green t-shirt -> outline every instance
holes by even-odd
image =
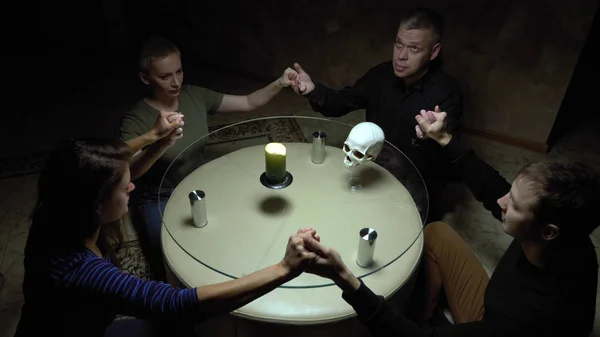
[[[176,141],[137,182],[138,187],[150,191],[156,191],[168,167],[173,163],[161,187],[173,188],[188,174],[200,165],[203,161],[202,152],[207,139],[197,140],[208,134],[207,114],[214,114],[222,102],[223,94],[197,86],[184,85],[180,91],[178,112],[184,114],[183,138]],[[145,134],[153,128],[160,112],[148,104],[144,100],[140,100],[133,108],[124,115],[121,124],[120,136],[122,140],[126,141]]]

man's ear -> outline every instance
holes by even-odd
[[[544,228],[542,234],[542,239],[545,241],[549,241],[554,240],[559,237],[560,231],[559,227],[553,224],[546,224]]]
[[[441,42],[440,44],[439,42],[434,45],[430,54],[430,61],[433,61],[438,56],[441,49]]]

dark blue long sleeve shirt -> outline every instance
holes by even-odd
[[[195,289],[179,289],[161,282],[140,279],[132,275],[121,272],[108,258],[99,257],[89,250],[85,249],[80,251],[47,259],[35,257],[25,259],[25,271],[24,290],[25,302],[16,336],[38,335],[40,327],[43,331],[62,336],[102,336],[106,328],[115,318],[118,313],[141,318],[163,319],[184,316],[200,311]]]

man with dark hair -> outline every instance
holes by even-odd
[[[442,71],[436,62],[440,52],[444,21],[440,14],[430,9],[416,8],[406,12],[401,19],[394,43],[392,60],[380,64],[372,68],[352,86],[347,86],[340,90],[333,90],[319,83],[315,83],[299,64],[293,64],[298,74],[292,85],[296,92],[307,97],[313,109],[328,117],[339,117],[357,109],[366,109],[366,120],[377,124],[383,129],[386,139],[410,158],[424,177],[431,197],[435,198],[451,177],[446,175],[446,163],[440,160],[439,145],[431,140],[419,139],[414,136],[416,124],[414,118],[422,108],[433,110],[436,105],[448,113],[448,131],[454,134],[458,133],[459,123],[462,114],[462,92],[454,80]]]
[[[504,231],[514,239],[500,260],[490,279],[469,247],[450,226],[442,222],[431,223],[424,228],[424,259],[422,263],[423,278],[416,283],[423,285],[422,310],[415,320],[421,322],[431,318],[443,291],[456,325],[437,327],[419,326],[374,293],[349,270],[336,251],[312,240],[305,246],[320,255],[308,271],[332,279],[343,291],[342,297],[356,310],[359,319],[367,325],[374,336],[478,336],[495,337],[568,336],[579,337],[588,336],[592,330],[595,316],[598,273],[598,264],[594,246],[589,236],[599,225],[596,209],[600,203],[600,179],[597,169],[585,163],[570,161],[545,161],[528,165],[521,170],[511,185],[494,169],[478,158],[473,151],[465,147],[445,130],[446,114],[438,111],[424,111],[416,117],[419,126],[417,134],[441,144],[445,158],[452,163],[473,194],[502,224]]]
[[[432,29],[432,37],[431,41],[434,45],[440,42],[444,28],[444,19],[439,13],[428,9],[420,8],[414,8],[407,11],[401,18],[399,26],[408,30],[421,29]]]

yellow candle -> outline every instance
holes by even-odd
[[[277,184],[283,182],[286,172],[286,149],[284,145],[280,143],[270,143],[265,146],[265,170],[266,176],[270,183]]]

